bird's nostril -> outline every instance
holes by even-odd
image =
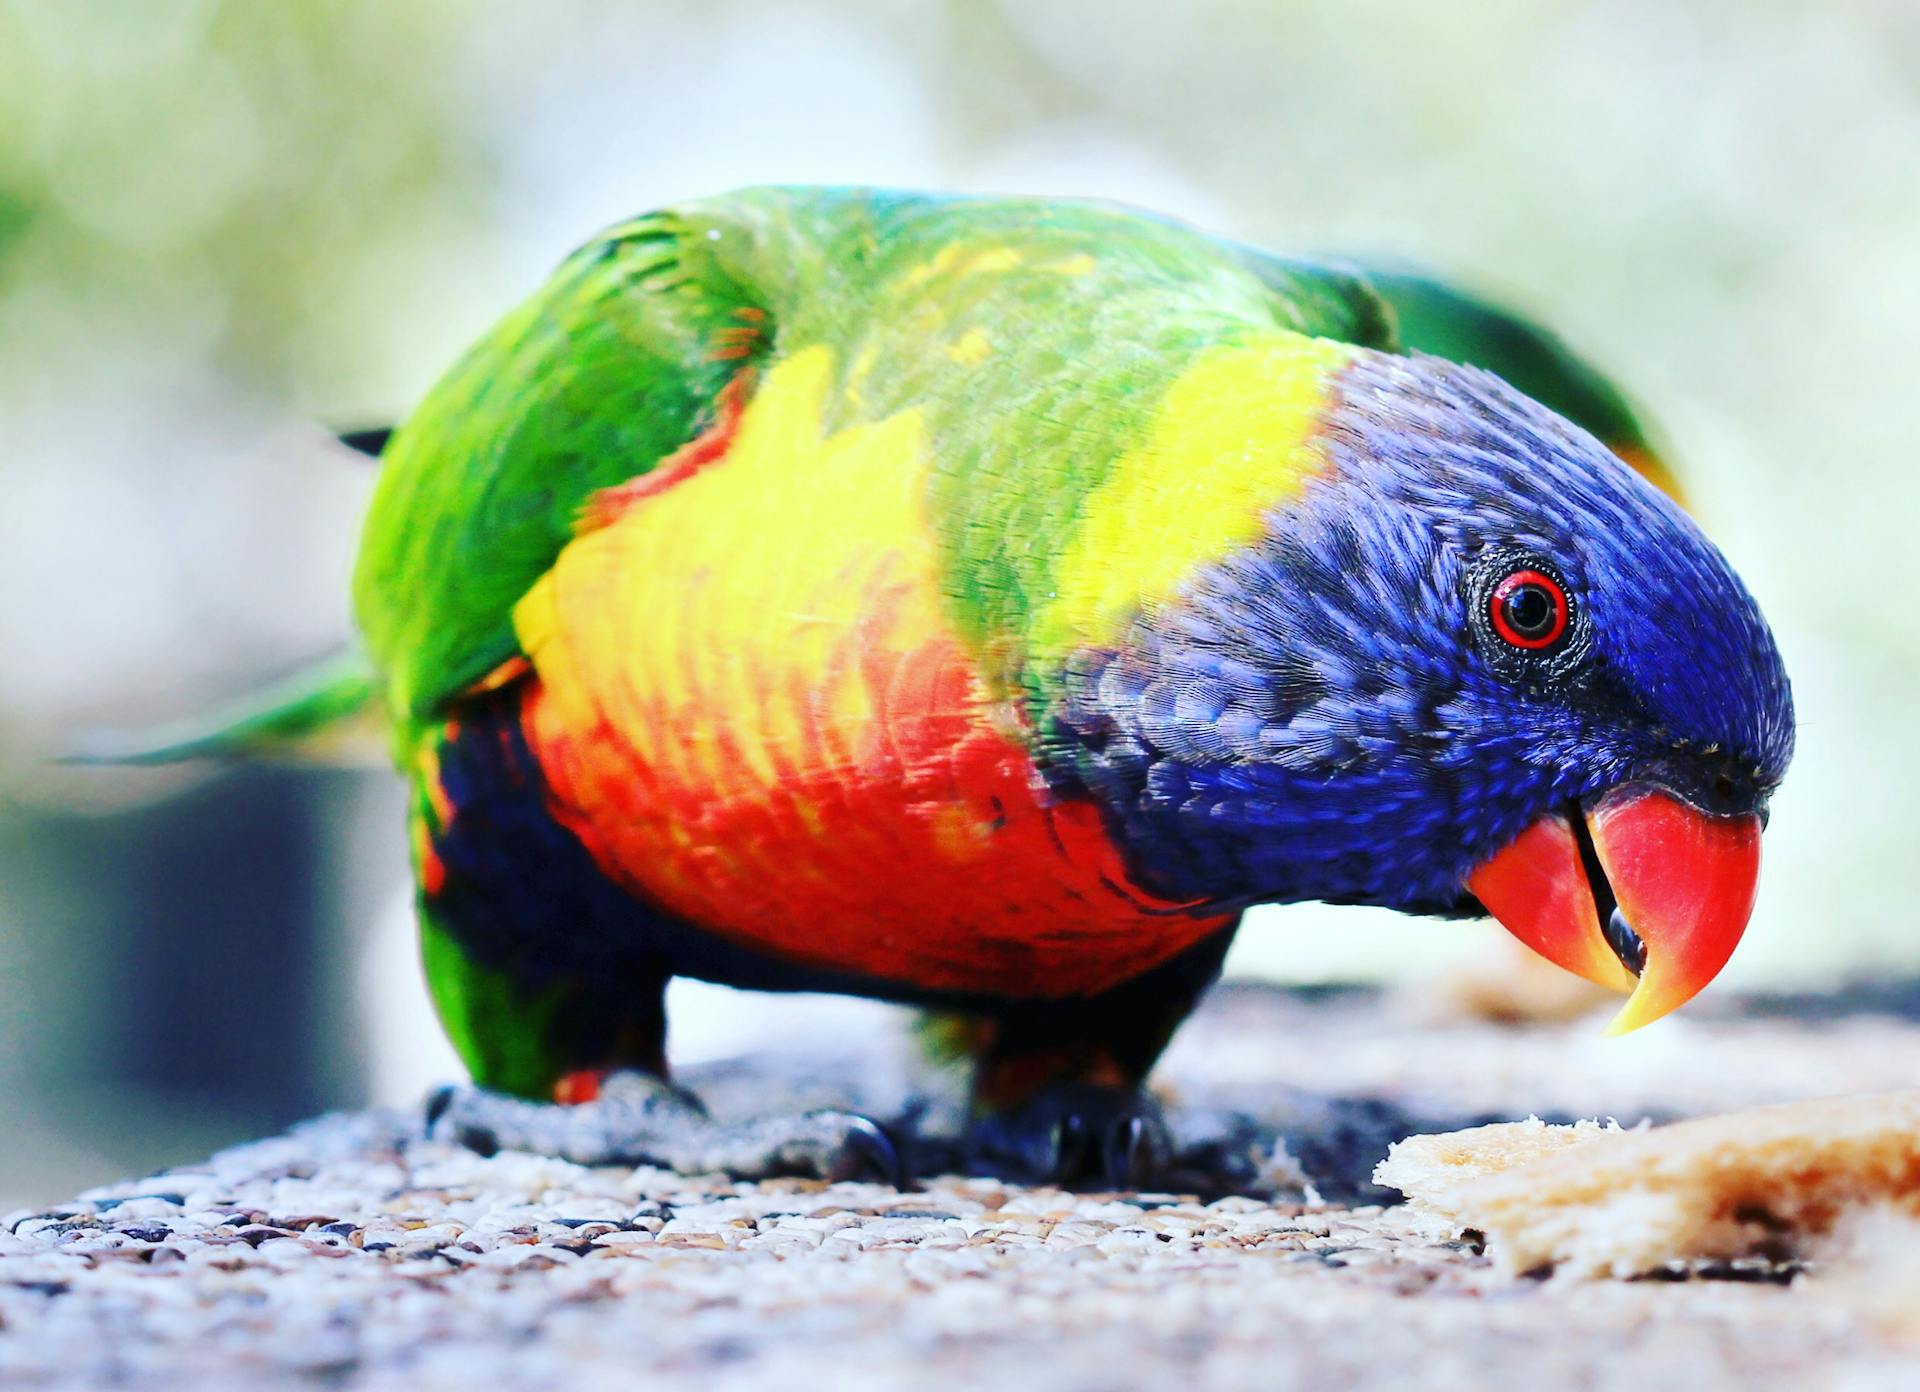
[[[1714,788],[1716,793],[1721,799],[1730,801],[1734,796],[1737,788],[1732,776],[1722,773],[1714,779]]]

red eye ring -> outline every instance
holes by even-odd
[[[1570,607],[1564,588],[1551,576],[1535,569],[1522,569],[1506,575],[1493,590],[1489,605],[1489,617],[1496,634],[1507,644],[1523,650],[1536,651],[1551,647],[1566,633],[1570,616]],[[1540,608],[1542,598],[1547,602],[1547,609]]]

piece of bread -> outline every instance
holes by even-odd
[[[1490,1255],[1509,1273],[1554,1266],[1572,1274],[1628,1276],[1678,1261],[1733,1258],[1759,1251],[1809,1256],[1842,1215],[1863,1205],[1889,1205],[1920,1216],[1920,1090],[1803,1101],[1631,1131],[1592,1123],[1553,1127],[1535,1120],[1411,1138],[1393,1146],[1374,1179],[1407,1194],[1417,1228],[1455,1234],[1473,1229],[1485,1235]]]
[[[1470,1200],[1476,1181],[1564,1152],[1595,1138],[1624,1133],[1615,1122],[1581,1121],[1571,1125],[1549,1124],[1534,1116],[1524,1121],[1495,1124],[1453,1132],[1411,1136],[1391,1146],[1387,1157],[1374,1169],[1374,1182],[1399,1190],[1408,1196],[1407,1215],[1418,1233],[1449,1238],[1474,1225],[1458,1220],[1463,1194]]]

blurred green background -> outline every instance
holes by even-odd
[[[1912,907],[1920,865],[1906,803],[1920,776],[1913,694],[1920,671],[1920,614],[1904,567],[1920,512],[1914,455],[1920,319],[1920,5],[1884,3],[1269,3],[1004,0],[1000,3],[457,3],[453,0],[18,0],[0,5],[0,994],[0,1208],[194,1154],[326,1106],[406,1099],[450,1069],[410,959],[398,791],[381,771],[80,771],[48,762],[77,729],[177,716],[325,652],[346,631],[345,576],[372,469],[332,447],[323,429],[400,416],[456,353],[596,227],[664,201],[758,181],[838,181],[1100,195],[1151,206],[1281,249],[1391,255],[1502,293],[1611,366],[1660,423],[1706,521],[1770,611],[1794,676],[1802,721],[1799,762],[1776,806],[1759,914],[1728,981],[1799,986],[1920,971]],[[1426,973],[1484,941],[1475,928],[1305,907],[1267,911],[1243,938],[1236,971],[1312,977]],[[709,989],[689,993],[675,1021],[681,1055],[734,1048],[741,1013]]]

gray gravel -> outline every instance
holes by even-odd
[[[506,1388],[620,1384],[721,1389],[1004,1385],[1021,1389],[1155,1387],[1477,1387],[1518,1377],[1549,1387],[1908,1386],[1920,1348],[1849,1280],[1748,1268],[1637,1284],[1503,1280],[1471,1247],[1418,1240],[1391,1208],[1312,1205],[1288,1190],[1285,1156],[1271,1156],[1259,1197],[1077,1194],[953,1178],[902,1193],[876,1185],[688,1179],[649,1169],[586,1168],[511,1152],[488,1159],[419,1139],[413,1116],[369,1114],[326,1118],[192,1166],[0,1220],[0,1386],[305,1386]],[[1581,1084],[1592,1024],[1524,1030],[1400,1021],[1389,1002],[1356,997],[1313,1003],[1275,993],[1235,992],[1215,1001],[1168,1064],[1172,1097],[1203,1118],[1226,1092],[1254,1106],[1237,1135],[1284,1134],[1312,1178],[1334,1187],[1362,1137],[1330,1142],[1310,1129],[1423,1115],[1568,1109],[1608,1091]],[[1905,1082],[1920,1062],[1920,1028],[1893,1018],[1852,1016],[1830,1021],[1703,1019],[1673,1045],[1704,1068],[1630,1068],[1614,1090],[1666,1111],[1767,1099],[1819,1075],[1864,1088]],[[809,1072],[814,1100],[899,1103],[848,1081],[820,1098],[824,1065],[789,1058],[767,1068],[710,1075],[708,1095],[739,1107],[786,1069]]]

